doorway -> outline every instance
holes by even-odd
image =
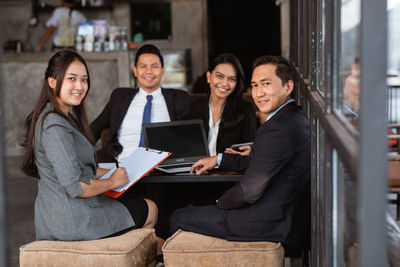
[[[209,59],[209,63],[220,53],[228,52],[237,56],[241,62],[243,66],[247,82],[249,82],[251,73],[251,63],[257,57],[263,55],[281,55],[280,11],[280,6],[276,5],[274,1],[264,1],[252,0],[248,1],[214,0],[208,0],[207,7],[208,5]]]

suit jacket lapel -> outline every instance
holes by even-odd
[[[202,110],[207,111],[203,113],[204,115],[205,129],[207,137],[208,140],[209,129],[209,125],[210,113],[209,108],[210,110],[209,103],[209,98],[206,99],[208,100],[203,103],[204,105],[202,109]]]
[[[170,119],[173,121],[176,119],[175,109],[174,108],[174,98],[173,94],[169,93],[171,92],[167,90],[169,89],[165,89],[161,88],[162,93],[166,102],[167,107]]]
[[[297,107],[297,106],[296,102],[292,102],[290,103],[289,103],[281,109],[271,118],[262,125],[269,123],[267,122],[275,120],[280,116],[285,113],[292,109]]]

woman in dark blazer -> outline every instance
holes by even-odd
[[[217,56],[212,62],[206,74],[207,84],[207,97],[198,99],[192,103],[190,117],[192,119],[202,119],[204,123],[206,132],[208,139],[209,150],[211,156],[222,153],[233,144],[252,142],[255,135],[257,124],[256,116],[249,103],[242,100],[242,95],[244,91],[244,76],[242,67],[237,57],[231,54],[225,53]],[[185,192],[189,201],[192,205],[205,205],[215,203],[215,199],[221,195],[231,185],[227,183],[214,184],[211,186],[205,182],[200,185],[187,185]]]
[[[208,138],[210,155],[215,155],[218,153],[222,153],[233,144],[249,142],[253,141],[255,135],[257,124],[256,116],[249,103],[242,100],[242,95],[244,91],[244,78],[242,66],[237,58],[233,54],[225,53],[216,57],[211,64],[206,74],[208,86],[208,97],[199,99],[193,103],[190,118],[203,120]]]

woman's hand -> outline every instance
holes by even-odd
[[[241,151],[237,151],[231,148],[225,148],[227,149],[223,152],[226,153],[233,154],[237,154],[243,156],[248,156],[250,154],[251,150],[251,146],[242,146],[238,148]]]
[[[118,188],[128,183],[129,181],[126,170],[124,167],[120,167],[119,169],[118,167],[110,177],[109,179],[112,181],[112,189]]]
[[[78,197],[85,198],[96,196],[110,190],[121,187],[129,182],[128,176],[125,168],[121,167],[116,169],[112,175],[107,179],[90,179],[89,184],[82,182],[80,182],[83,192],[82,194],[78,195]]]
[[[96,178],[98,179],[100,178],[110,171],[109,169],[101,168],[102,167],[97,167],[96,172]]]

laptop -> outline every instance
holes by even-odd
[[[144,138],[144,142],[147,147],[153,149],[171,152],[173,154],[155,168],[155,169],[168,173],[188,172],[193,164],[200,159],[209,156],[208,143],[205,132],[204,126],[202,120],[181,120],[183,121],[178,121],[154,123],[146,123],[142,125],[142,129]]]

